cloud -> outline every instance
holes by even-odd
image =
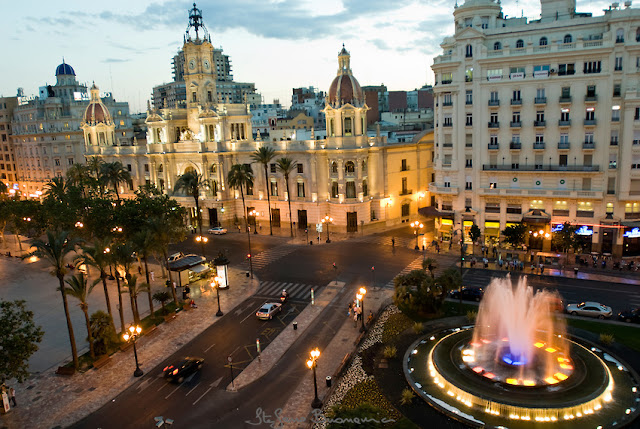
[[[131,61],[130,59],[112,58],[107,58],[102,61],[102,62],[107,63],[122,63]]]

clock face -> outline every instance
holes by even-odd
[[[194,70],[196,65],[195,59],[191,59],[189,62],[189,68],[192,70]]]
[[[206,70],[209,70],[210,68],[210,64],[208,60],[206,58],[203,62],[203,65]]]

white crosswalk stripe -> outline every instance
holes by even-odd
[[[385,285],[385,288],[393,289],[394,287],[394,281],[397,277],[408,274],[410,272],[417,269],[422,269],[422,263],[423,259],[422,256],[419,256],[406,267],[399,273],[390,281]]]
[[[390,246],[394,245],[393,240],[395,241],[395,246],[402,247],[402,248],[407,247],[415,243],[415,238],[405,237],[396,237],[384,236],[370,235],[362,237],[362,236],[351,239],[350,241],[365,243],[370,243],[380,245],[386,245]]]
[[[301,246],[291,245],[287,244],[266,250],[257,254],[253,256],[253,269],[256,270],[262,269],[271,263],[297,250]],[[241,265],[241,269],[245,270],[249,269],[249,261],[244,261]]]
[[[261,283],[254,296],[269,298],[279,298],[283,289],[287,291],[291,299],[296,300],[310,300],[311,289],[317,292],[320,287],[312,285],[298,283],[284,282],[267,281]]]

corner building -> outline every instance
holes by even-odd
[[[508,225],[524,222],[528,227],[527,245],[534,250],[551,251],[553,231],[567,221],[580,227],[583,250],[628,256],[640,254],[640,203],[640,19],[640,10],[631,8],[628,1],[622,9],[615,4],[600,16],[576,12],[573,0],[541,0],[541,19],[528,22],[526,18],[505,18],[498,0],[469,0],[454,10],[455,34],[442,42],[443,53],[434,58],[435,88],[435,181],[429,185],[441,215],[436,221],[437,233],[447,239],[463,222],[466,230],[475,222],[483,232],[482,240],[489,245],[498,243],[501,231]]]
[[[271,199],[271,216],[274,227],[289,227],[290,222],[301,230],[319,223],[327,214],[334,219],[331,231],[355,232],[366,226],[399,224],[417,216],[418,205],[427,206],[428,197],[425,193],[430,173],[433,134],[425,132],[420,140],[410,143],[389,144],[382,136],[368,137],[366,126],[367,107],[362,89],[351,71],[350,55],[344,47],[339,53],[337,74],[330,86],[325,107],[327,139],[316,139],[313,132],[309,140],[282,140],[253,138],[249,103],[230,103],[228,97],[217,97],[216,71],[212,68],[214,51],[206,32],[193,32],[203,26],[200,11],[194,7],[182,50],[185,57],[184,78],[187,96],[187,104],[153,109],[149,106],[146,122],[148,126],[146,145],[122,147],[96,143],[97,127],[109,127],[107,122],[94,121],[83,124],[87,156],[100,156],[106,161],[120,160],[124,165],[132,165],[134,189],[147,183],[152,183],[190,209],[190,221],[194,226],[197,218],[192,197],[172,192],[177,178],[188,171],[195,171],[209,180],[211,187],[201,192],[202,223],[210,225],[222,225],[231,229],[243,219],[242,204],[238,190],[227,187],[226,178],[232,165],[237,163],[252,164],[254,185],[245,191],[247,211],[257,210],[257,218],[248,218],[251,224],[259,223],[262,233],[268,232],[269,214],[266,191]],[[266,180],[262,164],[253,163],[251,155],[263,145],[275,149],[276,155],[269,167]],[[276,160],[282,157],[292,158],[298,165],[288,179],[291,195],[287,195],[284,177],[276,168]],[[291,199],[291,218],[287,207]],[[122,188],[123,195],[132,192]]]

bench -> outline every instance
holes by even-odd
[[[337,379],[344,370],[350,359],[351,355],[350,353],[346,353],[340,364],[334,374],[334,378]]]
[[[106,365],[110,362],[110,358],[111,359],[109,355],[103,355],[103,356],[93,362],[93,365],[94,369],[98,369]]]
[[[152,325],[144,332],[144,336],[149,337],[158,332],[157,327],[156,325]]]
[[[75,368],[73,367],[58,367],[58,368],[55,373],[59,375],[61,375],[70,376],[75,374]]]
[[[119,348],[123,352],[133,347],[133,342],[124,342],[126,343],[122,343]]]

